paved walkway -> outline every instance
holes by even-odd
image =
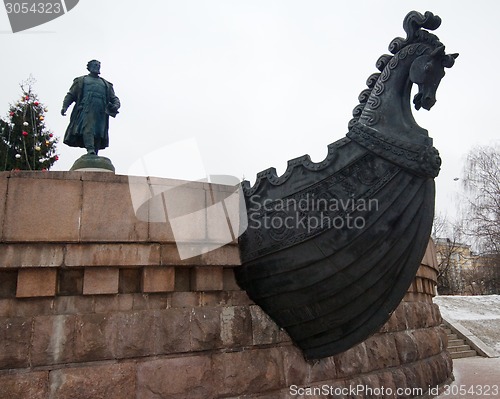
[[[442,394],[437,398],[441,399],[449,398],[458,399],[481,399],[483,398],[496,399],[500,398],[500,358],[471,357],[469,358],[453,359],[453,365],[455,380],[449,387],[449,395]]]

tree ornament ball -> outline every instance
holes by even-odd
[[[16,159],[20,159],[21,157],[21,155],[20,154],[16,154],[15,157]]]
[[[35,148],[36,151],[41,151],[41,147],[37,146]]]
[[[39,118],[42,122],[44,120],[44,116],[40,116]]]
[[[44,109],[44,112],[48,112],[48,108],[46,106]]]
[[[35,101],[33,104],[36,106],[40,105],[39,104],[39,102]]]
[[[23,126],[27,126],[30,124],[28,122],[24,122],[23,125]]]
[[[45,141],[46,145],[49,145],[51,143],[49,142],[51,141],[47,140]]]
[[[28,132],[24,131],[23,130],[22,135],[26,137],[27,135],[28,137]]]

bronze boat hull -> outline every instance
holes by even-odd
[[[294,170],[286,180],[277,184],[257,184],[253,192],[246,191],[249,227],[239,240],[242,250],[242,266],[236,269],[237,282],[248,294],[278,325],[286,330],[291,338],[302,350],[306,358],[315,359],[333,355],[344,351],[378,331],[401,301],[413,279],[425,252],[431,230],[434,212],[434,179],[419,176],[371,153],[357,143],[346,138],[330,146],[331,154],[319,168],[310,169],[307,157],[291,161]],[[353,222],[351,229],[340,225],[350,217]],[[296,221],[283,229],[279,221]],[[268,226],[258,222],[264,220],[270,221]],[[324,225],[317,225],[320,219]]]

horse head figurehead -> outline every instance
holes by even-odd
[[[436,102],[436,92],[441,80],[445,74],[444,68],[451,68],[459,54],[445,54],[445,46],[439,46],[430,54],[425,54],[417,57],[411,65],[409,78],[412,82],[418,85],[419,91],[415,96],[413,101],[417,110],[423,108],[429,111]]]

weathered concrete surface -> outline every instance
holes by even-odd
[[[470,357],[472,358],[462,358],[453,360],[453,365],[455,381],[448,386],[444,387],[445,391],[437,399],[467,399],[490,398],[496,398],[500,397],[500,358]]]

